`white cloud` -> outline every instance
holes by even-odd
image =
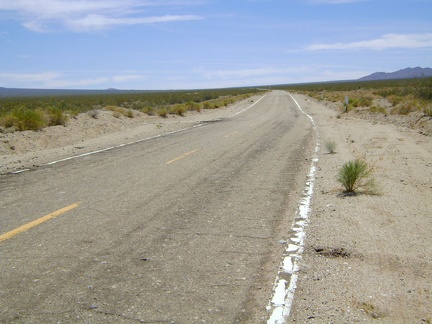
[[[169,15],[152,17],[136,18],[113,18],[96,15],[91,14],[81,19],[74,20],[67,23],[72,29],[78,31],[93,30],[97,30],[109,28],[116,26],[125,25],[131,25],[146,24],[164,22],[184,21],[191,20],[197,20],[202,18],[192,15]]]
[[[306,50],[316,51],[317,50],[352,50],[359,49],[382,50],[394,48],[401,48],[410,49],[419,48],[432,47],[432,34],[428,33],[426,34],[385,34],[379,38],[370,40],[353,42],[343,43],[321,44],[316,44],[306,47]]]
[[[113,75],[112,80],[117,83],[127,82],[129,81],[142,79],[144,77],[141,75],[120,75],[116,76],[114,76]]]
[[[116,75],[95,77],[96,78],[85,78],[77,79],[72,76],[66,75],[56,72],[45,72],[41,73],[0,73],[0,86],[9,87],[48,88],[66,88],[70,87],[77,88],[85,88],[89,86],[94,86],[103,85],[110,88],[116,84],[123,84],[131,81],[135,81],[140,79],[144,79],[144,76],[135,74]]]
[[[11,83],[18,82],[49,82],[59,77],[60,77],[60,73],[52,72],[46,72],[42,73],[33,73],[35,74],[27,73],[0,73],[0,80],[3,80]]]
[[[142,17],[142,12],[145,7],[154,6],[168,6],[171,2],[162,0],[158,2],[141,0],[142,1],[130,0],[115,1],[109,0],[80,0],[76,1],[64,0],[0,0],[0,10],[13,12],[26,28],[38,32],[45,32],[57,29],[60,27],[76,31],[89,31],[105,29],[123,25],[131,25],[193,20],[202,19],[202,17],[194,15],[166,15],[146,17]],[[175,2],[176,5],[186,5],[188,2]]]

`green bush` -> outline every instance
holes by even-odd
[[[67,117],[60,108],[55,107],[51,107],[48,111],[48,120],[49,118],[48,125],[50,126],[61,125],[65,125],[67,121],[68,118]]]
[[[372,98],[368,97],[361,97],[359,98],[350,98],[349,101],[349,105],[355,108],[360,107],[367,107],[371,106],[372,102]]]
[[[371,176],[371,169],[365,161],[359,159],[355,159],[357,160],[350,161],[344,164],[339,172],[338,178],[337,180],[342,184],[345,193],[355,193],[356,189],[362,188],[371,193],[374,191],[375,185],[374,179]]]
[[[37,131],[41,129],[46,126],[45,121],[43,117],[43,113],[37,110],[21,109],[14,112],[13,115],[16,119],[16,127],[19,131],[30,130]]]

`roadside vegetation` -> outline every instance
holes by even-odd
[[[374,178],[371,175],[372,171],[368,164],[363,160],[359,159],[355,159],[344,164],[340,170],[337,180],[343,187],[345,194],[351,195],[356,193],[358,189],[362,189],[366,193],[372,194],[376,194],[376,187]]]
[[[337,146],[335,141],[330,139],[325,141],[324,146],[326,150],[329,154],[333,154],[336,153],[336,146]]]
[[[425,117],[432,117],[432,78],[417,78],[411,79],[373,81],[343,82],[335,82],[307,84],[303,84],[275,87],[286,90],[305,94],[318,100],[327,100],[333,102],[341,103],[341,112],[356,110],[365,110],[371,113],[377,113],[387,115],[407,115],[412,112],[419,112],[423,113]],[[347,107],[343,106],[346,95],[349,99]]]
[[[139,111],[149,115],[155,115],[166,117],[171,114],[182,116],[189,111],[200,111],[204,109],[213,109],[223,107],[262,92],[262,90],[251,88],[231,88],[225,89],[178,91],[164,91],[109,94],[63,96],[47,97],[22,97],[0,98],[0,127],[5,131],[39,130],[45,127],[56,125],[65,125],[68,119],[82,113],[86,113],[92,118],[98,118],[98,111],[102,109],[112,111],[114,117],[120,118],[124,116],[130,118],[135,118],[134,111]]]

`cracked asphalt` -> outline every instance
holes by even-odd
[[[287,94],[276,91],[267,95],[254,105],[240,114],[178,132],[76,159],[38,168],[26,173],[0,176],[0,234],[6,233],[64,207],[79,203],[77,207],[39,225],[0,242],[0,322],[15,323],[205,323],[264,322],[268,315],[265,308],[270,297],[283,249],[278,242],[292,222],[296,206],[310,163],[313,131],[309,121],[295,106]]]

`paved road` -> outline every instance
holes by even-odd
[[[309,120],[297,110],[287,94],[275,91],[243,113],[184,131],[16,175],[8,175],[0,177],[0,235],[66,207],[70,209],[50,220],[0,242],[0,322],[15,323],[140,323],[216,323],[253,322],[266,316],[265,309],[277,270],[277,261],[271,260],[272,256],[281,257],[282,250],[278,243],[281,228],[294,217],[287,212],[291,194],[299,192],[299,183],[303,183],[309,162],[305,161],[312,132]]]

